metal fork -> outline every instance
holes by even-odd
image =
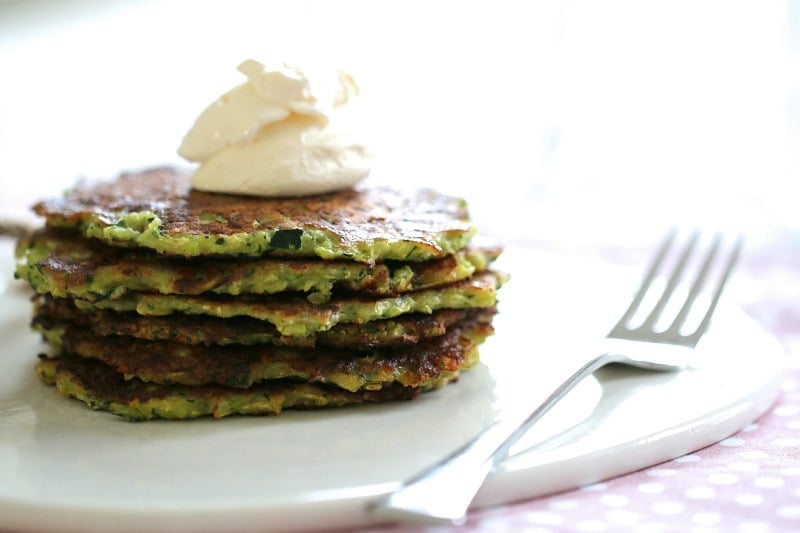
[[[648,370],[663,371],[679,370],[688,366],[693,350],[706,331],[728,278],[738,258],[742,245],[742,237],[736,239],[731,250],[719,269],[713,269],[721,248],[722,236],[717,234],[702,261],[683,304],[667,328],[659,329],[665,310],[684,276],[699,239],[699,232],[694,232],[680,253],[658,301],[640,325],[633,327],[631,323],[650,294],[672,248],[678,231],[672,230],[664,240],[630,305],[604,340],[604,351],[586,362],[565,381],[540,405],[523,420],[516,419],[502,420],[489,427],[461,448],[402,484],[399,488],[371,503],[368,510],[374,518],[381,520],[411,520],[434,523],[463,524],[468,507],[493,467],[506,457],[510,448],[546,413],[583,379],[605,365],[618,363]],[[709,284],[712,271],[718,272],[716,286],[711,290],[705,313],[697,326],[689,333],[684,332],[687,320],[700,295]]]

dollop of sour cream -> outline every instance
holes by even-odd
[[[187,160],[200,163],[193,176],[192,187],[202,191],[263,196],[297,196],[323,193],[350,187],[368,175],[370,170],[370,152],[358,137],[359,125],[348,104],[358,95],[358,88],[351,76],[340,71],[328,79],[313,79],[297,68],[286,65],[270,70],[256,60],[245,60],[237,69],[248,78],[246,82],[233,88],[207,107],[184,137],[177,152]]]

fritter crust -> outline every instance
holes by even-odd
[[[161,253],[185,256],[212,255],[248,255],[315,256],[327,259],[344,259],[368,263],[388,259],[416,261],[442,257],[465,247],[476,231],[469,218],[467,206],[463,200],[426,189],[408,193],[386,187],[359,186],[327,194],[302,198],[262,198],[202,192],[191,189],[191,170],[164,167],[123,174],[112,182],[82,182],[62,198],[44,201],[34,205],[34,211],[45,218],[48,226],[76,228],[84,235],[121,246],[139,246],[153,249]]]
[[[92,301],[108,298],[117,298],[129,291],[195,295],[205,292],[219,294],[272,294],[282,292],[304,292],[312,303],[323,303],[329,299],[333,291],[383,295],[394,294],[444,285],[467,278],[477,271],[485,270],[501,253],[501,247],[484,242],[439,259],[423,262],[386,262],[370,265],[350,261],[291,258],[254,258],[246,260],[223,257],[185,258],[165,257],[149,250],[112,247],[95,240],[88,240],[75,232],[50,230],[37,232],[18,247],[17,277],[27,280],[37,292],[63,298],[72,297]]]
[[[61,346],[65,354],[101,360],[127,379],[133,378],[166,385],[198,385],[217,384],[238,388],[248,388],[261,381],[288,378],[315,383],[333,384],[351,391],[364,389],[377,390],[393,383],[415,388],[428,386],[451,373],[471,368],[478,360],[477,346],[494,332],[490,324],[477,322],[461,323],[442,336],[426,340],[408,349],[398,350],[380,349],[365,353],[356,353],[346,350],[321,349],[307,350],[265,345],[251,346],[191,346],[168,342],[146,341],[129,337],[96,337],[86,329],[67,327],[61,336]]]
[[[299,383],[288,380],[280,380],[246,389],[236,389],[220,386],[167,386],[135,380],[127,380],[100,361],[76,357],[49,358],[42,355],[36,367],[41,381],[53,386],[62,395],[80,400],[95,410],[105,410],[132,421],[156,419],[191,419],[206,416],[220,418],[232,415],[276,415],[285,409],[313,409],[345,406],[354,404],[412,400],[424,390],[397,386],[374,391],[366,390],[354,392],[321,384]],[[434,385],[439,388],[454,378],[449,377]]]
[[[497,291],[506,278],[503,274],[487,271],[474,275],[469,279],[442,287],[377,298],[350,296],[335,297],[325,304],[313,304],[299,296],[275,295],[265,298],[251,295],[229,296],[201,295],[196,296],[166,295],[151,293],[127,293],[119,298],[91,302],[75,299],[74,303],[81,310],[110,310],[118,312],[135,312],[150,316],[164,316],[176,313],[213,316],[223,318],[246,316],[269,322],[275,326],[282,335],[306,337],[315,333],[328,330],[340,323],[350,323],[363,324],[371,321],[392,318],[408,313],[420,312],[429,313],[441,309],[460,309],[493,307],[497,301]]]
[[[133,312],[121,313],[104,310],[78,310],[70,299],[56,299],[46,296],[36,305],[32,326],[49,338],[58,337],[58,331],[71,325],[89,329],[94,336],[129,336],[150,341],[170,341],[192,345],[267,344],[300,348],[328,347],[362,351],[382,347],[397,347],[415,344],[427,338],[443,335],[448,328],[462,321],[490,321],[496,312],[496,307],[472,309],[442,309],[431,314],[417,313],[402,315],[393,319],[371,321],[364,324],[339,324],[330,329],[306,337],[284,336],[270,323],[248,317],[235,317],[224,319],[209,316],[176,314],[163,317],[144,316]]]

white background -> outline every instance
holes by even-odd
[[[800,168],[800,0],[729,1],[434,1],[139,1],[6,1],[0,3],[0,203],[6,216],[27,216],[27,206],[39,196],[58,194],[79,176],[110,177],[120,171],[164,163],[182,163],[175,151],[197,114],[218,95],[244,79],[234,68],[245,58],[294,62],[323,61],[352,72],[359,83],[372,120],[376,167],[371,179],[428,185],[468,197],[479,225],[510,240],[573,242],[648,238],[668,224],[705,224],[742,227],[755,234],[799,230],[797,182]]]

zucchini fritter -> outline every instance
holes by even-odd
[[[34,211],[43,217],[50,227],[75,228],[85,236],[119,246],[135,246],[153,249],[160,253],[189,257],[204,255],[285,256],[304,256],[372,263],[381,260],[423,261],[445,256],[464,248],[476,232],[464,200],[424,189],[408,193],[393,188],[360,186],[322,195],[300,198],[263,198],[203,192],[191,189],[191,171],[172,168],[155,168],[122,175],[110,182],[80,183],[62,198],[44,201],[34,205]]]
[[[313,409],[344,406],[354,404],[409,400],[419,395],[423,390],[396,386],[374,391],[366,390],[351,392],[341,388],[316,384],[279,380],[248,389],[236,389],[220,386],[168,386],[126,379],[99,361],[75,357],[43,358],[37,363],[37,371],[42,381],[55,387],[61,395],[78,399],[96,410],[105,410],[132,421],[156,419],[191,419],[209,415],[218,418],[233,415],[275,415],[286,409]],[[440,387],[455,378],[449,376],[431,387]]]
[[[497,291],[504,281],[505,276],[488,270],[469,279],[442,287],[377,298],[354,296],[335,297],[325,304],[313,304],[301,297],[290,295],[273,295],[269,298],[247,295],[228,297],[212,295],[187,296],[150,293],[128,293],[117,299],[92,302],[74,299],[76,307],[83,310],[105,309],[120,312],[136,312],[143,315],[162,316],[178,313],[194,315],[206,315],[224,318],[247,316],[270,322],[282,335],[303,337],[327,330],[340,323],[352,323],[361,324],[376,320],[392,318],[408,313],[419,312],[429,313],[439,309],[458,309],[488,307],[495,306],[497,299]]]
[[[49,355],[41,355],[36,369],[42,381],[55,387],[59,393],[131,420],[194,418],[209,415],[218,418],[234,414],[276,414],[287,408],[305,409],[410,399],[447,384],[479,362],[478,348],[492,332],[499,290],[508,277],[491,269],[503,248],[478,239],[464,200],[427,189],[408,191],[365,184],[327,194],[294,198],[265,198],[193,191],[190,170],[156,168],[122,175],[113,181],[80,183],[61,198],[38,203],[33,210],[44,218],[45,227],[18,240],[16,277],[26,280],[35,292],[32,325],[52,347]]]
[[[46,230],[36,233],[18,247],[17,278],[26,279],[37,292],[63,298],[78,298],[89,301],[117,298],[128,292],[157,292],[163,294],[197,295],[204,293],[237,295],[242,294],[273,294],[283,292],[304,292],[311,303],[325,303],[333,291],[383,295],[395,294],[439,286],[469,278],[473,273],[485,270],[500,254],[499,246],[486,244],[465,249],[439,259],[423,262],[385,262],[372,265],[350,261],[334,260],[255,258],[248,260],[224,257],[187,259],[163,256],[149,250],[117,248],[83,238],[73,232]]]
[[[154,341],[168,341],[191,345],[268,344],[300,348],[329,347],[361,351],[389,347],[394,348],[415,344],[427,338],[443,335],[447,329],[461,322],[472,321],[490,322],[496,311],[495,307],[469,309],[441,309],[430,314],[418,313],[404,314],[392,319],[376,320],[363,324],[341,323],[328,330],[304,337],[281,335],[273,325],[267,322],[249,317],[233,317],[225,319],[203,315],[174,314],[169,316],[146,316],[131,312],[121,313],[105,310],[80,311],[69,299],[56,299],[46,296],[36,306],[32,326],[57,345],[63,329],[72,325],[88,329],[92,334],[103,337],[119,335]]]
[[[126,378],[169,385],[198,385],[217,384],[238,388],[248,388],[261,381],[290,378],[315,383],[329,383],[351,391],[364,389],[376,390],[397,382],[405,387],[425,387],[450,374],[471,368],[478,360],[477,346],[494,331],[488,323],[461,323],[442,336],[425,341],[408,350],[378,349],[365,353],[328,349],[307,350],[266,345],[240,346],[189,346],[172,342],[146,341],[123,336],[97,337],[84,329],[67,327],[59,337],[64,354],[101,360]]]

